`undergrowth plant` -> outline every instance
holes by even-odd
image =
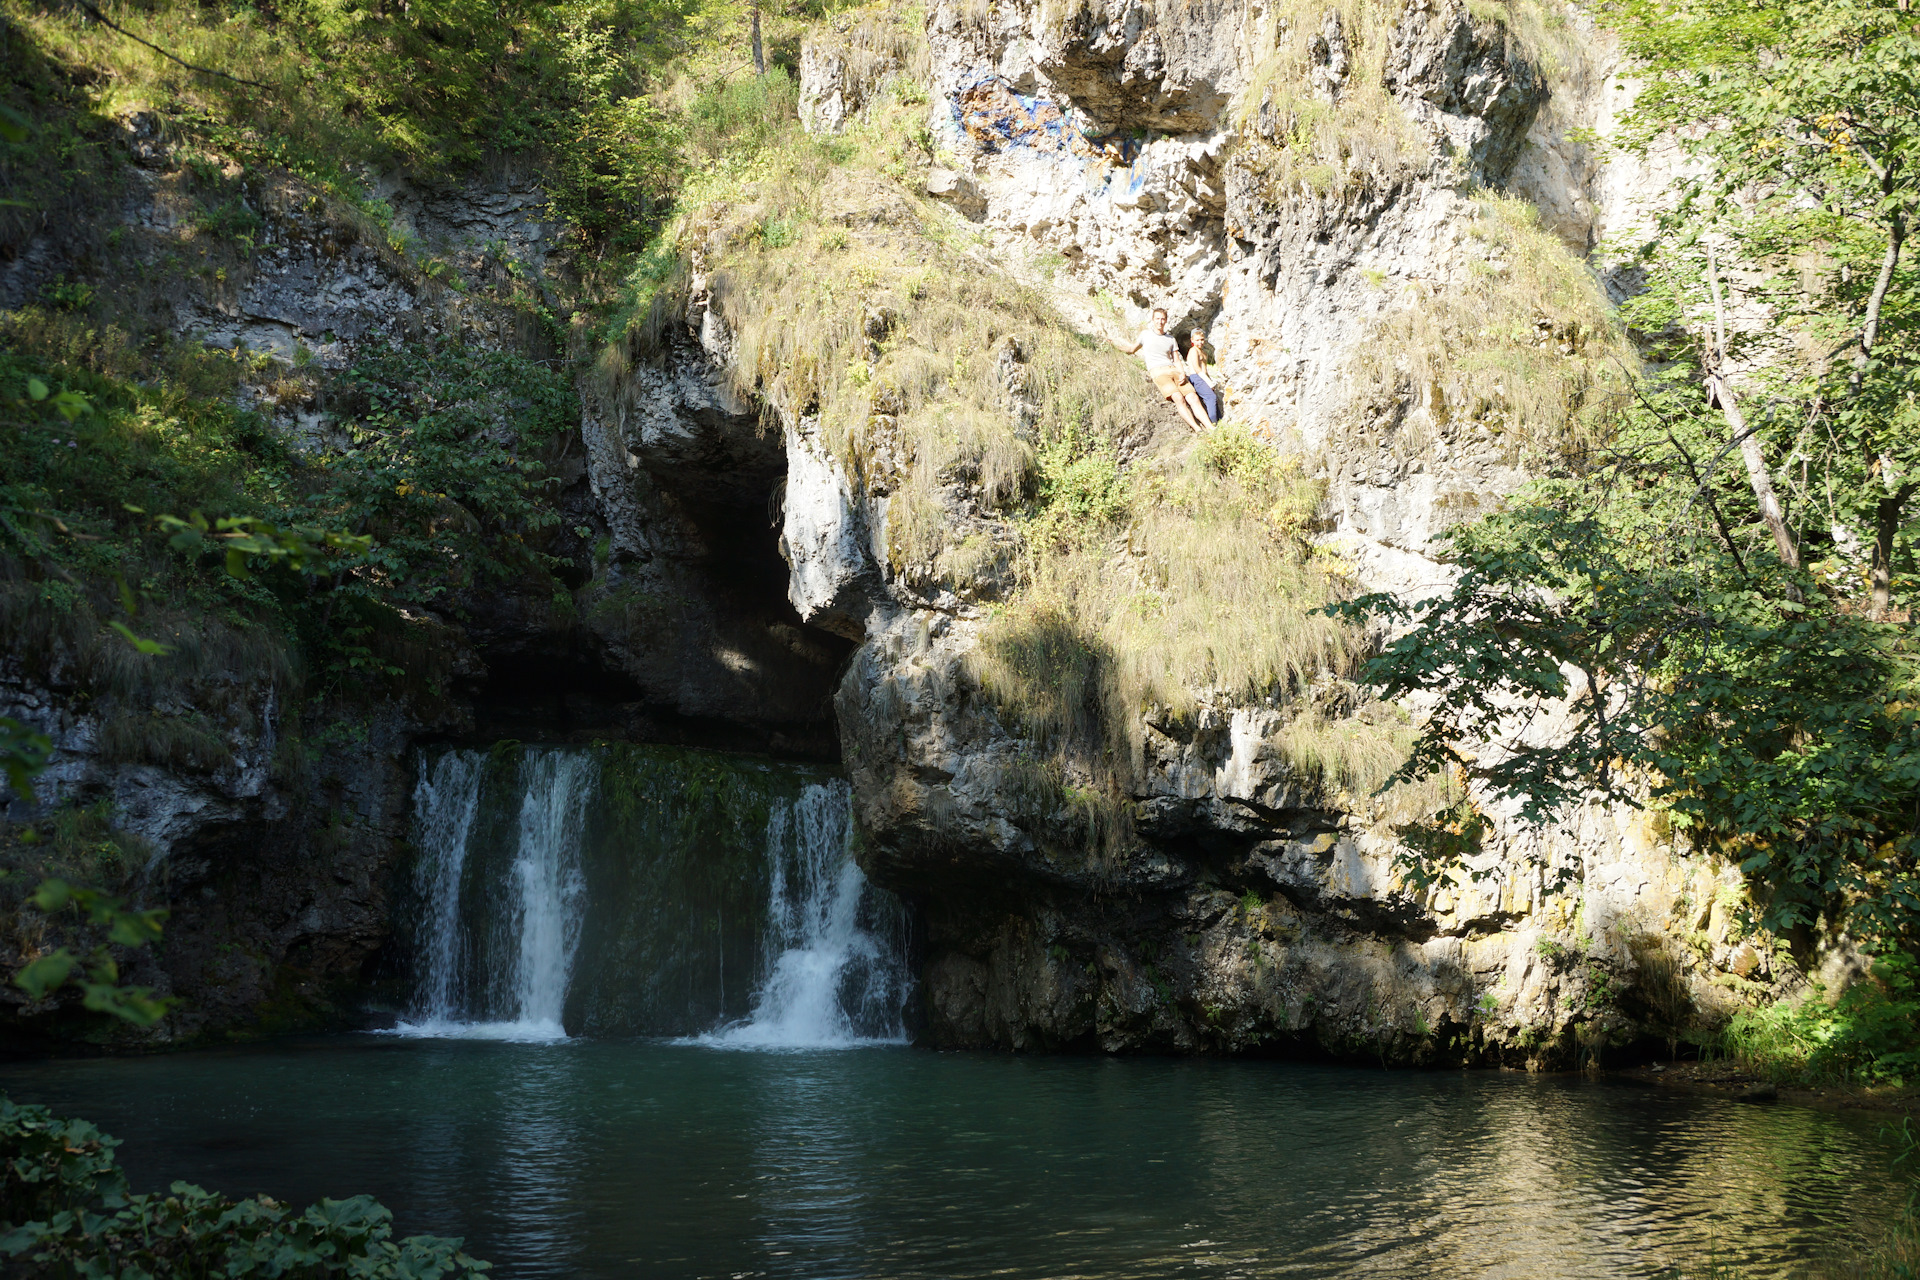
[[[300,1212],[264,1196],[238,1200],[178,1181],[164,1193],[132,1193],[114,1154],[120,1142],[84,1120],[55,1118],[45,1107],[20,1105],[0,1096],[0,1254],[7,1255],[9,1273],[26,1277],[87,1276],[214,1277],[269,1275],[313,1280],[334,1275],[366,1280],[432,1280],[485,1274],[491,1265],[464,1254],[461,1239],[419,1236],[393,1240],[391,1212],[367,1196],[322,1201]]]
[[[1920,964],[1910,955],[1892,951],[1875,959],[1870,976],[1850,986],[1831,1002],[1815,996],[1799,1002],[1774,1004],[1735,1013],[1724,1033],[1724,1048],[1747,1067],[1781,1083],[1801,1083],[1900,1086],[1920,1078]]]

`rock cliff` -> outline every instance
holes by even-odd
[[[841,762],[853,785],[864,867],[919,911],[928,1042],[1027,1049],[1327,1052],[1402,1062],[1484,1061],[1557,1067],[1686,1032],[1846,954],[1744,935],[1739,875],[1690,857],[1647,815],[1591,807],[1538,831],[1499,811],[1471,875],[1417,891],[1398,876],[1388,808],[1326,779],[1290,737],[1303,715],[1360,728],[1406,723],[1328,669],[1266,692],[1190,688],[1191,710],[1129,706],[1127,770],[1057,754],[984,686],[978,658],[1019,587],[1021,534],[985,462],[931,462],[903,435],[908,393],[879,377],[915,316],[850,277],[861,421],[858,448],[820,394],[788,394],[807,355],[752,346],[766,302],[722,262],[725,242],[778,240],[753,207],[722,204],[682,224],[689,279],[675,321],[579,378],[580,425],[540,460],[560,521],[541,546],[553,573],[407,615],[412,651],[433,679],[386,696],[303,703],[286,671],[214,655],[161,691],[102,690],[80,644],[58,638],[0,660],[0,712],[46,730],[57,744],[40,802],[112,810],[129,840],[128,890],[175,913],[165,949],[133,976],[192,1001],[161,1033],[177,1040],[350,1017],[392,972],[391,922],[403,896],[412,748],[423,741],[602,736],[762,750]],[[1606,303],[1632,282],[1591,256],[1665,180],[1658,165],[1602,159],[1593,145],[1622,107],[1606,34],[1556,3],[1079,0],[1072,6],[938,0],[924,12],[874,8],[825,21],[800,51],[800,114],[818,135],[858,132],[875,113],[908,110],[925,123],[885,173],[835,171],[815,194],[821,239],[901,263],[954,254],[976,273],[1016,283],[1078,352],[1142,329],[1153,306],[1210,333],[1232,419],[1314,484],[1306,531],[1330,577],[1417,596],[1448,581],[1433,539],[1547,466],[1619,392],[1609,370],[1633,356]],[[140,304],[173,335],[258,354],[239,392],[300,452],[343,444],[329,380],[380,344],[456,342],[559,361],[585,321],[568,310],[571,263],[532,175],[434,189],[378,181],[385,222],[335,207],[291,177],[236,179],[249,251],[216,260],[182,209],[188,169],[159,119],[119,120],[127,179],[97,224],[45,228],[0,268],[0,307],[28,303],[111,242],[128,277],[165,281]],[[933,353],[985,387],[1012,450],[1032,451],[1044,394],[1034,352],[999,334],[982,350]],[[1102,389],[1114,466],[1178,456],[1185,437],[1141,381]],[[194,744],[161,757],[124,747],[133,714],[195,726]],[[18,1035],[58,1034],[69,1012],[11,995]]]
[[[1447,581],[1432,538],[1533,475],[1615,391],[1602,365],[1631,355],[1605,310],[1606,266],[1588,253],[1631,221],[1664,174],[1631,158],[1600,164],[1581,137],[1620,110],[1607,39],[1579,12],[1514,4],[1501,20],[1440,0],[1393,6],[1160,5],[1096,0],[1072,10],[1008,0],[986,6],[936,3],[926,13],[930,126],[938,142],[925,185],[1008,271],[1034,284],[1069,322],[1096,336],[1132,333],[1163,305],[1175,331],[1204,325],[1218,351],[1233,415],[1326,482],[1316,540],[1364,586],[1420,595]],[[1285,708],[1207,694],[1194,717],[1142,713],[1143,764],[1128,787],[1134,843],[1106,861],[1065,852],[1088,835],[1033,798],[1032,763],[1047,752],[998,711],[968,667],[1003,588],[989,579],[937,591],[887,552],[888,498],[835,464],[803,415],[787,423],[789,593],[802,614],[862,639],[835,700],[870,873],[917,902],[925,919],[927,1036],[934,1044],[1230,1051],[1309,1048],[1393,1060],[1565,1065],[1689,1030],[1845,954],[1742,938],[1739,875],[1689,859],[1647,815],[1591,807],[1536,831],[1501,813],[1471,876],[1418,893],[1396,876],[1390,824],[1320,787],[1284,745]],[[845,21],[815,38],[802,62],[810,128],[843,132],[910,62]],[[979,504],[948,494],[946,519],[979,520]]]
[[[689,357],[613,392],[583,383],[581,422],[541,460],[560,521],[544,542],[554,575],[460,593],[402,618],[403,681],[314,681],[261,629],[145,620],[176,652],[144,663],[112,633],[34,612],[31,584],[6,569],[8,650],[0,660],[0,712],[52,737],[54,751],[33,803],[11,800],[5,817],[52,832],[79,822],[110,855],[52,869],[171,912],[163,944],[134,960],[128,979],[183,1001],[150,1038],[180,1041],[350,1021],[397,993],[392,922],[406,899],[415,747],[423,742],[624,737],[833,759],[832,683],[850,645],[840,633],[808,625],[787,601],[773,520],[787,455],[711,367]],[[299,457],[350,448],[339,376],[367,351],[447,345],[558,355],[536,309],[563,296],[568,264],[536,183],[509,178],[440,189],[380,184],[386,226],[283,174],[232,180],[227,214],[247,227],[244,247],[224,244],[193,217],[195,170],[168,144],[164,122],[142,112],[119,122],[121,201],[91,221],[45,227],[0,272],[0,307],[35,304],[51,284],[96,266],[106,245],[130,286],[116,301],[150,319],[159,338],[236,351],[241,404],[259,410]],[[25,1046],[94,1033],[71,996],[38,1003],[5,985],[9,1039]],[[14,924],[0,962],[12,966],[59,938],[19,901],[38,876],[21,873],[5,904]],[[9,854],[39,866],[44,846],[14,845]]]

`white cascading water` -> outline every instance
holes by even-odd
[[[902,1015],[909,978],[901,910],[891,898],[871,891],[850,850],[850,795],[846,783],[809,784],[795,802],[774,807],[766,836],[770,883],[766,943],[772,962],[747,1019],[696,1040],[717,1047],[772,1049],[840,1048],[907,1041]]]
[[[585,883],[579,852],[595,775],[595,761],[589,753],[577,751],[528,751],[522,766],[523,797],[519,819],[519,847],[512,869],[513,895],[508,927],[519,942],[513,986],[514,1030],[531,1038],[559,1038],[565,1035],[561,1022],[568,982],[577,953],[585,905]]]
[[[520,805],[516,852],[508,874],[506,905],[493,938],[491,971],[481,977],[485,990],[473,994],[464,989],[467,954],[460,921],[461,888],[485,759],[478,752],[450,751],[441,757],[416,794],[421,889],[428,905],[424,942],[425,967],[417,1001],[417,1020],[400,1024],[398,1031],[415,1035],[537,1040],[563,1039],[562,1013],[584,918],[585,886],[579,850],[596,773],[593,755],[582,751],[536,749],[527,751],[520,766]],[[476,995],[484,1017],[471,1017]]]
[[[465,949],[460,917],[460,892],[470,834],[479,804],[483,755],[469,751],[447,751],[429,769],[423,768],[414,796],[416,839],[421,855],[416,871],[416,888],[425,907],[421,945],[423,964],[417,985],[416,1006],[426,1021],[450,1021],[461,1004]]]

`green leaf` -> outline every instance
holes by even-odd
[[[111,942],[128,947],[140,947],[159,940],[162,933],[162,923],[169,913],[164,909],[152,909],[144,911],[134,911],[116,910],[108,936]]]
[[[165,1015],[173,1001],[153,998],[150,987],[126,987],[104,982],[82,982],[81,986],[84,993],[83,1004],[87,1009],[112,1016],[139,1027],[149,1027],[159,1022]]]
[[[0,773],[4,773],[8,786],[20,799],[31,802],[33,798],[32,780],[43,770],[51,757],[52,745],[50,737],[8,717],[0,717]]]
[[[39,911],[50,914],[65,909],[74,899],[74,890],[63,880],[56,878],[49,878],[42,881],[29,900]]]
[[[24,144],[30,136],[31,128],[29,119],[23,114],[12,107],[0,103],[0,141],[15,145]]]
[[[139,636],[123,623],[117,620],[110,620],[108,625],[131,643],[140,654],[151,656],[165,656],[173,651],[171,646]]]
[[[69,424],[82,415],[93,411],[90,399],[82,393],[70,390],[63,390],[52,397],[51,405]]]
[[[37,1001],[66,983],[80,962],[64,947],[27,963],[14,976],[13,982]]]

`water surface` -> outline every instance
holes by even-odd
[[[1887,1155],[1869,1118],[1739,1104],[1623,1084],[1490,1073],[1411,1073],[1242,1061],[1005,1057],[884,1048],[766,1054],[634,1040],[532,1044],[349,1036],[144,1059],[6,1065],[0,1085],[16,1098],[87,1116],[126,1140],[122,1160],[143,1189],[180,1177],[232,1193],[265,1192],[294,1202],[371,1191],[396,1211],[400,1231],[458,1235],[510,1277],[1406,1277],[1410,1280],[1646,1276],[1711,1251],[1762,1276],[1790,1275],[1792,1262],[1848,1243],[1883,1219],[1893,1195]]]

